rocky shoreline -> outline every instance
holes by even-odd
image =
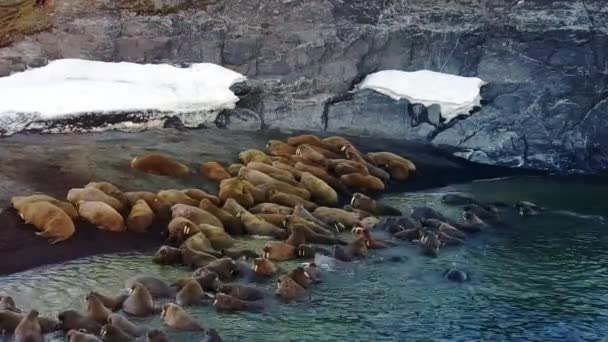
[[[42,135],[34,134],[20,134],[0,140],[0,158],[3,162],[3,168],[0,174],[0,205],[3,209],[0,213],[0,219],[4,223],[0,233],[0,274],[8,274],[47,264],[57,263],[94,254],[110,253],[154,248],[162,243],[160,232],[164,227],[156,225],[149,234],[143,236],[127,233],[112,234],[84,224],[78,224],[76,236],[60,245],[49,246],[46,240],[36,238],[31,227],[24,225],[10,206],[10,196],[40,191],[62,199],[70,188],[79,187],[90,181],[110,181],[126,191],[141,190],[157,191],[161,189],[195,187],[215,192],[217,186],[195,174],[179,180],[144,174],[129,169],[128,162],[135,155],[152,151],[160,151],[190,164],[195,169],[199,168],[196,161],[215,160],[224,163],[230,163],[236,160],[238,151],[247,148],[263,148],[268,140],[274,138],[284,138],[287,134],[276,132],[247,132],[219,129],[185,130],[164,129],[135,133],[128,133],[113,131],[94,134]],[[490,178],[521,174],[527,171],[471,163],[428,145],[399,140],[347,137],[364,151],[382,150],[395,152],[407,157],[416,163],[419,171],[417,176],[401,185],[390,188],[390,192],[412,191],[483,178]]]

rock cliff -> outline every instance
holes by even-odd
[[[26,38],[0,50],[0,75],[45,63],[48,59],[75,58],[151,63],[166,62],[177,64],[212,61],[248,75],[249,81],[234,88],[242,99],[237,110],[220,114],[216,124],[229,127],[259,117],[259,127],[329,131],[425,141],[445,148],[456,154],[478,162],[569,172],[601,173],[608,168],[608,1],[590,0],[547,1],[543,0],[348,0],[130,0],[54,0],[53,29]],[[436,109],[394,100],[369,90],[357,92],[355,87],[367,74],[384,69],[418,70],[425,69],[481,78],[489,83],[482,88],[483,107],[469,116],[443,123]]]

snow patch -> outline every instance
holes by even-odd
[[[442,116],[446,123],[459,115],[468,115],[473,108],[481,106],[480,88],[487,83],[477,77],[464,77],[426,70],[422,70],[411,72],[396,70],[383,70],[369,75],[359,84],[358,89],[371,89],[397,100],[404,99],[413,104],[422,104],[427,107],[436,103],[440,108]]]
[[[234,108],[239,99],[230,89],[231,85],[246,80],[245,76],[215,64],[207,63],[194,64],[187,68],[180,68],[166,64],[141,64],[122,62],[116,63],[71,59],[54,60],[44,67],[29,70],[0,78],[0,135],[8,135],[22,130],[53,126],[51,122],[80,119],[98,122],[105,116],[114,116],[113,123],[106,125],[109,129],[119,127],[127,129],[132,126],[128,124],[121,125],[116,120],[117,113],[146,113],[155,112],[151,119],[158,120],[161,112],[163,117],[178,116],[186,126],[193,127],[203,124],[213,122],[221,110]],[[144,127],[151,125],[140,122],[135,126]],[[64,131],[54,126],[53,130]],[[100,130],[99,126],[90,130]],[[85,124],[80,130],[86,130]],[[156,126],[156,122],[150,126]]]

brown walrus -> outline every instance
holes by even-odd
[[[300,300],[306,296],[306,292],[304,288],[299,285],[290,277],[286,275],[279,278],[277,282],[277,289],[274,293],[282,299],[289,302],[289,301]]]
[[[239,170],[244,167],[246,166],[244,165],[239,163],[235,163],[230,165],[229,166],[227,169],[228,174],[229,173],[231,177],[237,177],[238,175]]]
[[[226,170],[222,165],[214,161],[209,161],[211,162],[206,162],[201,165],[200,169],[200,173],[203,177],[215,182],[219,182],[224,179],[231,178],[230,174]]]
[[[296,151],[296,155],[300,156],[315,164],[320,165],[326,168],[329,164],[327,158],[321,153],[315,149],[310,145],[306,144],[302,144],[297,147]]]
[[[132,158],[130,165],[132,169],[136,169],[151,174],[175,177],[184,177],[191,172],[187,166],[164,155],[155,153],[151,153],[138,157]]]
[[[10,311],[14,312],[19,313],[22,311],[18,309],[14,300],[11,296],[0,296],[0,311]]]
[[[297,196],[290,194],[285,193],[272,189],[268,191],[267,196],[269,202],[288,207],[292,208],[297,205],[301,205],[308,210],[313,211],[318,207],[315,203],[303,199]]]
[[[72,329],[66,333],[66,337],[68,342],[102,342],[102,340],[97,337],[97,336],[76,330]]]
[[[123,331],[119,328],[110,324],[105,324],[100,331],[100,336],[104,342],[135,342],[135,338]]]
[[[272,236],[276,238],[283,238],[286,236],[286,232],[282,229],[269,223],[258,217],[244,210],[237,213],[236,217],[240,219],[244,226],[247,233],[251,235],[255,235]]]
[[[76,311],[72,310],[68,310],[62,312],[58,314],[58,318],[61,323],[61,326],[64,332],[71,330],[84,330],[89,332],[93,334],[99,334],[101,327],[103,326],[94,320],[84,316]]]
[[[125,193],[125,195],[129,201],[130,206],[133,206],[138,200],[143,199],[150,207],[159,218],[165,219],[169,217],[171,205],[154,193],[150,192],[142,191],[137,192],[129,192]]]
[[[78,209],[79,203],[82,201],[93,202],[101,202],[105,203],[110,206],[118,212],[124,212],[126,208],[119,200],[115,198],[108,195],[102,191],[96,188],[74,188],[69,191],[66,197],[68,201],[75,205]]]
[[[294,175],[289,171],[274,167],[273,165],[269,165],[264,163],[252,162],[247,165],[247,168],[261,172],[272,177],[279,176],[285,179],[289,179],[293,181],[295,180]]]
[[[355,193],[351,200],[351,204],[353,208],[361,210],[368,212],[377,216],[402,216],[401,211],[392,207],[383,204],[363,194],[359,193]]]
[[[87,305],[87,317],[91,318],[101,324],[106,323],[109,315],[111,315],[112,311],[104,306],[103,302],[93,293],[89,293],[85,298]]]
[[[323,146],[335,152],[340,152],[343,146],[345,146],[351,144],[350,141],[340,136],[331,136],[333,137],[329,137],[322,139]]]
[[[146,329],[143,327],[139,327],[132,322],[124,316],[119,314],[112,314],[108,316],[108,323],[118,328],[133,337],[138,337],[142,335]]]
[[[409,173],[413,173],[416,172],[416,167],[414,163],[409,160],[405,158],[390,152],[370,152],[365,156],[370,160],[377,166],[381,167],[391,162],[396,162],[405,165]]]
[[[55,244],[68,239],[75,233],[75,227],[71,218],[60,208],[48,202],[32,202],[24,205],[19,213],[20,216],[26,224],[31,224],[41,231],[36,233],[38,236],[51,239],[49,243],[51,244]]]
[[[146,287],[139,283],[134,283],[130,289],[129,297],[125,301],[123,304],[123,311],[131,315],[136,316],[147,316],[152,314],[158,311],[153,302],[152,296]]]
[[[212,214],[221,221],[224,226],[226,232],[231,235],[243,235],[245,232],[241,220],[236,217],[226,210],[217,206],[211,201],[207,199],[202,199],[198,207]]]
[[[0,331],[9,334],[13,334],[16,328],[22,320],[24,316],[23,314],[12,311],[0,311]],[[59,322],[49,318],[43,317],[38,317],[38,321],[41,327],[42,334],[50,333],[59,330],[60,326]]]
[[[251,301],[260,300],[264,298],[264,292],[255,288],[237,284],[223,284],[218,288],[218,292],[230,295],[241,300]]]
[[[322,139],[317,136],[310,134],[302,134],[304,135],[293,136],[288,138],[286,143],[292,146],[296,146],[296,147],[303,144],[307,144],[317,146],[323,146]]]
[[[287,275],[293,279],[297,284],[304,288],[305,288],[309,287],[312,281],[310,277],[306,272],[303,267],[299,266],[294,269],[290,271]]]
[[[182,306],[197,305],[201,305],[206,296],[199,282],[192,278],[185,281],[182,285],[179,291],[176,296],[176,303]]]
[[[346,211],[342,209],[337,208],[323,207],[319,207],[311,214],[318,219],[337,228],[351,228],[361,221],[360,217],[355,213]]]
[[[11,198],[12,205],[17,211],[21,211],[24,205],[28,203],[39,202],[43,201],[48,202],[60,208],[65,211],[72,220],[75,221],[79,219],[79,216],[76,208],[70,202],[60,201],[50,196],[42,194],[36,194],[28,196],[15,196]]]
[[[171,207],[172,213],[172,218],[181,217],[185,218],[197,225],[208,224],[214,226],[219,227],[223,229],[224,227],[221,221],[216,217],[212,214],[204,210],[199,208],[197,202],[197,206],[191,206],[183,204],[176,204]]]
[[[158,192],[158,196],[165,201],[171,206],[179,204],[191,206],[198,206],[199,201],[190,197],[185,193],[179,190],[171,189],[169,190],[163,190]]]
[[[218,206],[222,204],[218,196],[213,195],[208,193],[205,191],[199,189],[193,188],[181,190],[184,193],[189,197],[199,202],[205,199],[211,201],[214,205]]]
[[[247,190],[245,184],[240,178],[234,177],[235,178],[224,179],[220,184],[219,193],[219,197],[222,202],[225,206],[228,201],[231,200],[246,208],[249,208],[254,205],[254,198],[252,194]]]
[[[301,178],[301,183],[311,194],[313,201],[322,205],[329,205],[333,206],[338,204],[338,195],[336,191],[325,182],[317,177],[308,172],[303,172]]]
[[[210,270],[216,273],[221,281],[230,281],[236,278],[239,274],[239,270],[238,266],[235,261],[229,258],[219,258],[221,259],[214,260],[210,262],[205,266],[196,270],[193,274],[195,277],[206,272]]]
[[[107,182],[91,182],[84,186],[87,188],[95,188],[118,200],[123,204],[124,208],[127,208],[131,205],[127,197],[118,187],[111,183]]]
[[[14,342],[43,342],[42,330],[40,324],[38,320],[39,313],[35,310],[30,310],[22,319],[18,326],[14,329]]]
[[[317,223],[312,221],[313,220],[306,219],[300,216],[296,216],[294,211],[294,215],[287,215],[283,221],[282,226],[287,229],[294,225],[300,225],[304,226],[313,232],[317,233],[317,234],[330,236],[333,235],[332,231],[325,228],[328,225],[324,224],[322,226]]]
[[[251,162],[260,162],[268,164],[272,164],[272,159],[267,155],[263,151],[255,149],[249,149],[239,153],[239,158],[244,165],[248,165]]]
[[[310,243],[334,245],[334,244],[345,245],[347,244],[340,239],[332,236],[324,235],[316,233],[306,226],[301,224],[293,224],[289,226],[291,233],[286,242],[296,247],[302,244]]]
[[[280,241],[270,241],[266,243],[263,249],[263,257],[270,260],[275,261],[284,261],[294,259],[296,258],[296,247],[288,243]]]
[[[277,140],[271,140],[267,142],[266,148],[272,156],[277,156],[285,154],[290,155],[295,154],[296,150],[296,147],[290,145],[284,142]]]
[[[259,302],[243,300],[230,295],[222,293],[217,293],[213,305],[218,311],[253,311],[255,312],[263,310],[263,304]]]
[[[173,243],[176,245],[180,245],[184,242],[190,237],[200,232],[200,228],[194,223],[188,219],[183,217],[174,217],[169,223],[167,227],[167,237],[165,242],[169,243]]]
[[[335,245],[332,252],[332,256],[336,259],[341,261],[348,262],[352,261],[356,257],[366,257],[368,254],[368,249],[364,237],[359,237],[350,243],[345,247]]]
[[[106,203],[102,202],[92,202],[79,202],[78,206],[78,210],[82,219],[103,230],[106,230],[112,232],[121,232],[126,230],[124,220],[120,213]]]
[[[153,211],[144,199],[140,199],[133,206],[126,221],[127,230],[139,233],[145,233],[154,221],[155,215]]]
[[[251,214],[276,214],[289,215],[293,213],[293,209],[287,206],[281,205],[274,203],[264,202],[266,203],[260,203],[253,207],[248,210]]]
[[[257,258],[253,260],[254,270],[257,276],[264,277],[270,277],[274,276],[277,272],[277,268],[269,259],[263,258]]]
[[[205,330],[201,324],[197,322],[186,312],[178,305],[171,303],[163,305],[161,313],[161,319],[165,324],[171,328],[179,330],[198,331]]]

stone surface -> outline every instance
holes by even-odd
[[[256,89],[239,103],[239,108],[256,113],[265,127],[346,132],[429,142],[481,162],[571,172],[601,173],[608,168],[608,9],[605,0],[524,0],[464,0],[460,1],[402,0],[316,0],[302,1],[216,0],[196,1],[158,0],[136,2],[153,7],[145,11],[120,1],[57,0],[53,31],[37,34],[0,51],[0,75],[43,63],[49,59],[72,57],[148,63],[167,62],[181,64],[206,61],[221,64],[247,75]],[[417,70],[422,68],[461,75],[479,77],[490,83],[482,89],[483,107],[472,115],[444,125],[433,108],[425,109],[368,93],[354,94],[350,93],[365,75],[383,69]]]

